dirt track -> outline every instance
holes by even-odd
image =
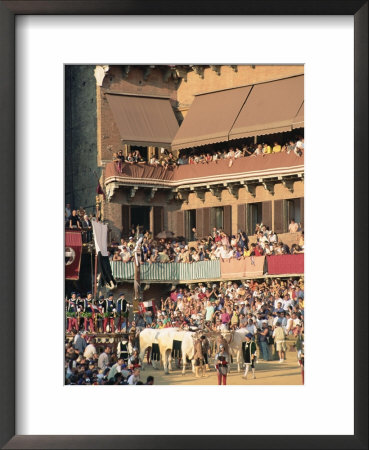
[[[297,365],[296,353],[288,352],[287,356],[288,360],[281,364],[277,361],[272,361],[266,362],[260,361],[255,365],[256,371],[256,379],[251,379],[251,368],[247,380],[242,378],[244,371],[242,367],[240,373],[237,372],[237,367],[234,363],[231,367],[231,372],[227,378],[227,384],[232,385],[302,385],[301,368]],[[183,376],[180,369],[175,368],[169,375],[165,375],[163,370],[156,370],[144,363],[144,371],[141,371],[141,379],[144,383],[148,375],[154,376],[156,385],[217,385],[217,375],[213,364],[210,365],[212,371],[206,372],[206,376],[201,378],[196,378],[189,368],[189,364],[185,375]]]

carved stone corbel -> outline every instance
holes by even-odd
[[[219,65],[210,65],[210,67],[215,73],[216,71],[216,73],[219,77],[221,73],[221,66]]]
[[[155,65],[149,65],[151,66],[146,66],[146,69],[144,71],[143,78],[146,82],[149,76],[152,71],[153,68],[155,68]]]
[[[119,187],[118,184],[114,183],[109,183],[106,188],[106,198],[108,202],[110,202],[115,192]]]
[[[245,188],[246,192],[247,192],[253,197],[257,196],[256,195],[256,186],[257,185],[243,182],[241,182],[242,184]]]
[[[130,188],[128,195],[128,200],[131,201],[135,196],[138,189],[138,187],[136,186],[134,186]]]
[[[282,182],[282,185],[286,188],[292,193],[293,193],[294,189],[294,181],[291,179],[286,178],[282,177],[277,178]]]
[[[179,190],[178,193],[179,198],[186,203],[188,203],[189,193],[189,191],[187,190]]]
[[[203,202],[205,201],[205,194],[206,190],[202,189],[195,189],[195,191],[194,191],[197,197]]]
[[[236,199],[238,199],[239,186],[237,184],[233,183],[224,183],[223,185],[227,188],[228,192]]]
[[[219,200],[221,200],[221,196],[222,190],[220,187],[211,186],[207,186],[211,194]]]
[[[186,83],[187,81],[187,77],[188,69],[179,67],[176,67],[175,70],[176,73],[178,78],[182,78]]]
[[[131,66],[129,65],[124,65],[123,68],[123,78],[127,78],[129,74]]]
[[[94,74],[96,81],[96,85],[101,87],[106,74],[109,70],[109,65],[97,65],[94,70]]]
[[[151,188],[147,194],[146,199],[149,203],[153,199],[157,191],[157,188],[153,187],[154,188]]]
[[[196,74],[200,76],[200,78],[204,79],[204,67],[200,65],[191,65],[192,68]]]
[[[263,179],[259,180],[264,188],[266,190],[272,195],[274,195],[274,182],[273,182],[266,180],[261,180]]]
[[[167,193],[166,199],[168,203],[169,201],[170,203],[171,199],[172,201],[176,193],[172,190],[169,190]]]

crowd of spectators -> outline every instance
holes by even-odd
[[[283,336],[283,341],[288,339],[294,345],[297,352],[302,351],[304,332],[304,279],[280,279],[231,281],[216,283],[204,283],[174,288],[158,301],[150,302],[150,306],[144,307],[145,303],[140,303],[140,310],[130,322],[126,316],[119,321],[119,328],[115,331],[122,334],[122,340],[118,345],[115,353],[111,353],[111,347],[107,346],[102,353],[98,354],[94,335],[82,330],[73,330],[73,340],[66,343],[66,384],[143,384],[140,379],[141,361],[138,356],[139,334],[145,328],[161,329],[174,327],[190,331],[200,331],[206,335],[210,332],[220,333],[242,330],[252,335],[252,340],[256,343],[259,354],[258,359],[266,361],[280,359],[276,340]],[[153,380],[149,377],[145,384],[153,384]]]
[[[299,137],[296,139],[291,139],[281,145],[275,140],[272,145],[268,143],[256,144],[246,144],[239,147],[231,147],[226,149],[220,150],[213,149],[204,151],[201,147],[191,151],[185,150],[181,152],[177,159],[173,153],[165,149],[162,149],[159,157],[154,155],[147,161],[143,158],[138,150],[133,151],[128,153],[126,158],[121,150],[117,153],[113,153],[113,161],[116,165],[118,171],[122,171],[122,163],[136,164],[147,163],[153,166],[166,168],[189,164],[207,164],[212,162],[216,162],[220,160],[229,160],[230,167],[236,159],[243,157],[253,156],[253,157],[284,152],[288,154],[292,153],[298,156],[302,156],[304,149],[304,137]]]
[[[72,341],[67,341],[65,348],[65,384],[70,385],[154,385],[154,376],[147,376],[145,384],[141,379],[141,364],[139,360],[137,349],[133,349],[129,352],[112,351],[112,347],[107,345],[99,355],[96,346],[96,339],[83,331],[74,330],[74,336]]]
[[[179,262],[187,263],[233,258],[239,259],[254,256],[304,253],[304,234],[301,230],[299,242],[290,246],[279,241],[277,234],[267,226],[263,224],[257,224],[255,230],[256,241],[250,244],[248,235],[241,230],[235,235],[228,235],[221,229],[214,228],[210,235],[202,239],[197,238],[196,228],[192,229],[193,240],[189,242],[181,238],[154,239],[149,232],[144,232],[141,248],[141,263],[153,263],[158,262],[162,263]],[[112,242],[110,259],[114,261],[133,262],[133,250],[136,245],[136,234],[133,229],[128,239],[122,238],[120,242]],[[300,225],[291,220],[290,231],[294,233],[299,230]]]

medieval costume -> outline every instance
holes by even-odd
[[[201,340],[199,339],[198,339],[195,341],[194,356],[193,358],[195,362],[195,375],[196,377],[200,377],[199,372],[201,368],[202,376],[204,376],[203,363],[203,357]]]
[[[229,371],[229,366],[228,355],[225,351],[224,346],[221,344],[219,347],[219,351],[215,356],[215,367],[217,371],[218,377],[218,385],[221,385],[223,380],[223,385],[226,385],[226,378]]]
[[[246,342],[244,342],[242,346],[244,362],[245,362],[245,369],[244,378],[248,379],[247,378],[248,372],[251,365],[253,377],[255,380],[255,368],[256,350],[256,346],[255,342],[251,340],[253,336],[250,332],[246,336]]]

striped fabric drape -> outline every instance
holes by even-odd
[[[170,282],[177,281],[188,281],[200,279],[216,279],[220,278],[220,260],[215,260],[213,261],[207,261],[191,263],[152,263],[154,264],[145,263],[140,266],[140,277],[142,281],[166,281]],[[134,269],[133,262],[125,263],[118,261],[111,261],[112,272],[115,279],[122,280],[132,280],[134,277]]]

